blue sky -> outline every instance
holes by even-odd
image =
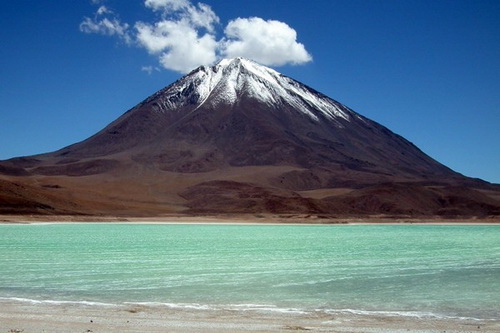
[[[252,57],[326,94],[410,140],[431,157],[465,175],[500,184],[500,1],[494,1],[316,0],[191,1],[185,0],[88,0],[73,1],[53,0],[35,1],[0,1],[0,159],[52,151],[87,138],[153,93],[179,78],[192,64],[242,52],[242,56]],[[209,45],[185,62],[171,53],[176,46],[153,49],[165,41],[153,38],[159,22],[179,20],[194,12],[202,19],[174,27],[192,29]],[[274,33],[289,39],[283,49],[269,50],[260,55],[247,34],[262,31],[271,39]],[[183,9],[173,12],[161,6],[162,2],[183,3]],[[277,64],[276,53],[288,56],[285,64]],[[111,24],[106,31],[102,22],[106,17]],[[139,37],[140,27],[151,34]]]

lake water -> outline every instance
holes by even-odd
[[[141,303],[164,306],[207,309],[211,308],[269,311],[292,311],[302,312],[321,311],[418,316],[461,317],[500,320],[500,225],[494,225],[242,225],[142,224],[97,224],[0,225],[0,299],[33,302],[71,302],[116,304]]]

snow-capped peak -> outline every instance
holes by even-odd
[[[161,112],[186,104],[197,104],[196,109],[207,103],[213,108],[223,104],[235,105],[242,96],[248,97],[269,105],[277,106],[285,104],[317,121],[320,114],[330,119],[341,118],[350,120],[349,110],[340,104],[312,90],[300,83],[283,75],[272,69],[258,64],[253,61],[239,57],[231,59],[224,59],[213,66],[202,66],[192,72],[161,92]]]

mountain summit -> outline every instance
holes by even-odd
[[[200,67],[178,81],[145,100],[94,136],[82,142],[49,155],[56,158],[93,158],[127,152],[133,161],[156,165],[160,170],[186,172],[204,172],[223,167],[261,165],[285,165],[307,168],[321,167],[332,168],[341,168],[369,175],[378,182],[383,174],[411,178],[425,176],[429,177],[456,176],[450,170],[428,157],[406,140],[374,122],[361,116],[343,105],[306,86],[271,69],[242,58],[224,60],[212,67]],[[50,171],[44,167],[43,172]]]
[[[193,102],[199,107],[205,104],[213,108],[223,105],[234,105],[243,99],[254,100],[272,107],[277,107],[286,105],[318,122],[320,117],[333,119],[337,117],[348,119],[348,114],[339,107],[338,103],[327,99],[294,80],[290,79],[271,69],[260,65],[252,61],[241,58],[225,59],[213,67],[200,67],[168,90],[162,100],[176,100],[175,96],[182,95],[187,91],[191,98],[187,100]],[[169,109],[180,105],[167,104]]]
[[[41,201],[25,198],[30,191],[46,199],[36,211],[59,210],[93,213],[144,215],[171,213],[281,213],[447,215],[486,215],[498,213],[499,203],[487,192],[496,190],[496,186],[462,176],[429,157],[408,141],[379,124],[360,115],[347,107],[303,84],[250,60],[236,58],[225,59],[213,66],[202,66],[146,99],[96,134],[88,139],[55,152],[0,162],[0,170],[12,197],[25,199],[36,207]],[[12,178],[26,188],[15,191]]]

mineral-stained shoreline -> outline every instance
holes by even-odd
[[[336,216],[320,215],[298,214],[281,214],[277,215],[267,214],[226,214],[224,215],[179,215],[141,216],[66,215],[0,215],[0,223],[41,223],[45,222],[49,223],[68,222],[106,222],[111,223],[115,222],[124,223],[197,223],[218,224],[229,223],[274,224],[355,224],[353,223],[408,224],[418,223],[427,224],[495,224],[500,223],[500,216],[476,217],[416,217],[394,216]]]

